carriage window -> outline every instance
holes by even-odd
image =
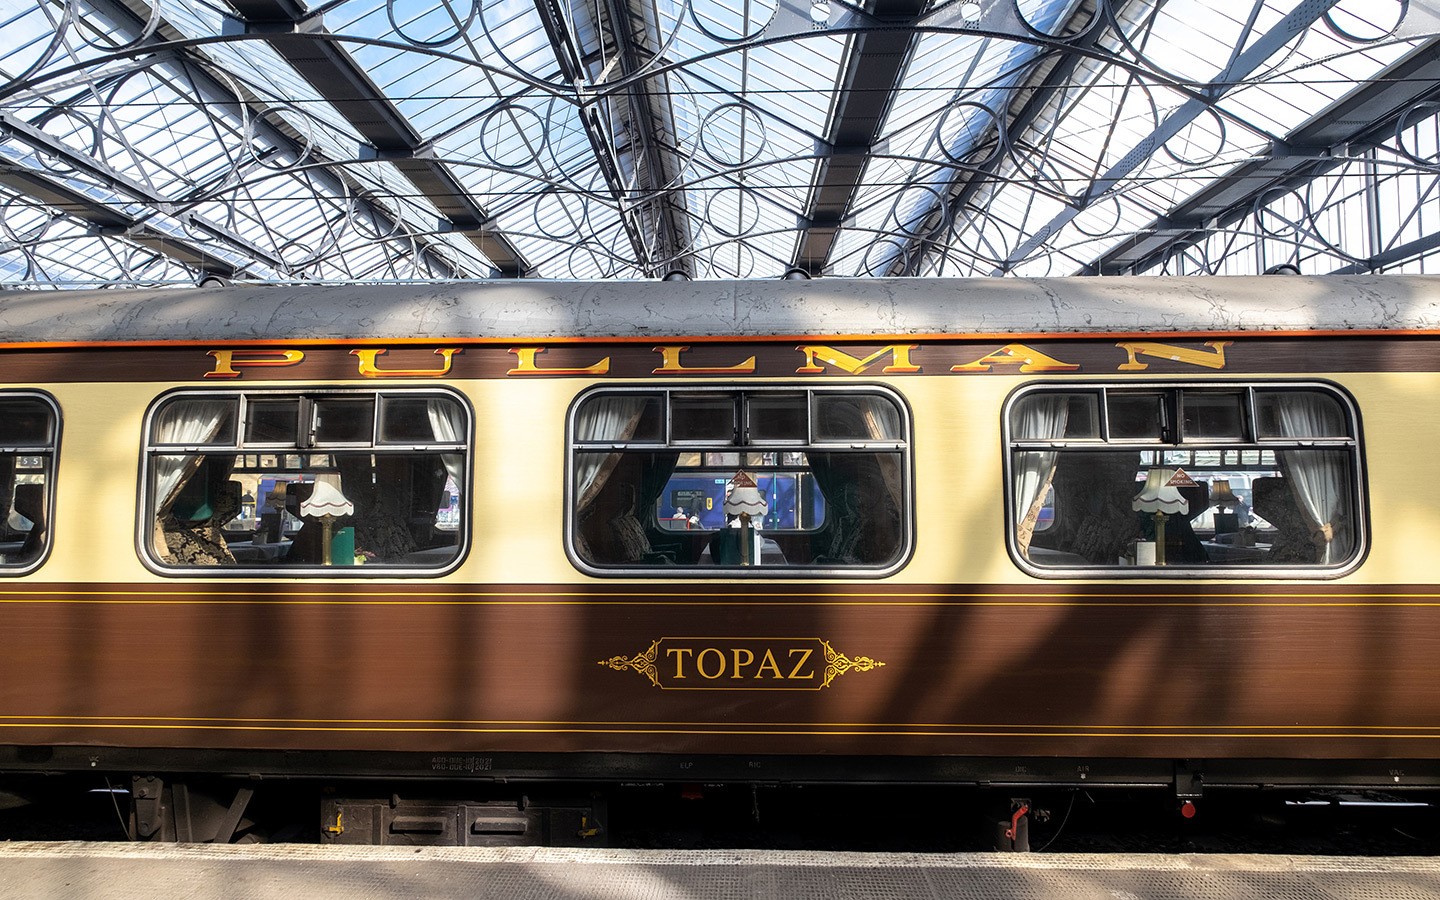
[[[145,544],[150,559],[162,567],[201,571],[240,568],[318,575],[394,574],[398,570],[441,570],[456,561],[466,541],[464,516],[470,419],[466,405],[446,391],[398,391],[334,392],[257,391],[241,393],[185,393],[163,398],[149,418]]]
[[[1037,386],[1014,396],[1007,410],[1009,525],[1012,551],[1037,570],[1107,569],[1107,574],[1190,575],[1215,570],[1311,569],[1318,575],[1331,574],[1358,559],[1364,542],[1358,430],[1352,404],[1337,389],[1322,385]],[[1100,413],[1099,421],[1077,427],[1070,418],[1089,409]]]
[[[293,447],[298,439],[299,401],[293,398],[278,400],[256,400],[247,404],[246,413],[245,442],[252,445],[276,443]]]
[[[908,416],[896,395],[878,388],[752,389],[686,387],[682,390],[594,390],[575,405],[569,425],[571,494],[568,531],[575,558],[596,570],[644,570],[659,575],[779,575],[820,570],[872,575],[898,567],[910,547]]]
[[[57,449],[58,419],[57,408],[49,396],[18,392],[0,392],[0,504],[0,574],[16,574],[31,569],[42,560],[48,544],[55,454]]]

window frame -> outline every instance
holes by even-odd
[[[1005,545],[1012,562],[1029,576],[1046,579],[1125,580],[1143,579],[1162,580],[1332,580],[1352,573],[1362,565],[1370,550],[1368,482],[1361,412],[1352,395],[1340,384],[1322,379],[1156,380],[1136,381],[1056,381],[1032,382],[1019,386],[1007,396],[1001,408],[1002,483]],[[1304,566],[1247,564],[1172,565],[1143,567],[1108,564],[1088,566],[1038,566],[1019,552],[1014,491],[1014,453],[1027,450],[1095,451],[1109,448],[1134,451],[1225,450],[1277,451],[1291,449],[1348,449],[1355,542],[1353,553],[1339,563]],[[1268,438],[1259,436],[1257,392],[1270,391],[1309,390],[1327,394],[1340,404],[1349,433],[1346,437],[1306,438]],[[1040,393],[1096,393],[1099,398],[1099,438],[1019,441],[1012,439],[1012,410],[1025,398]],[[1186,390],[1208,393],[1243,390],[1241,438],[1185,439],[1182,400]],[[1110,390],[1129,392],[1156,391],[1164,396],[1162,432],[1160,439],[1110,438],[1106,397]]]
[[[58,474],[63,426],[63,418],[59,403],[49,392],[33,388],[2,388],[0,392],[0,399],[35,399],[45,404],[51,409],[53,426],[50,443],[42,447],[14,445],[0,446],[0,452],[34,456],[49,456],[50,462],[46,484],[45,499],[49,533],[39,554],[34,560],[18,564],[0,564],[0,577],[10,578],[28,575],[39,569],[48,561],[53,549],[56,526],[55,522]]]
[[[167,577],[295,579],[300,578],[438,578],[456,571],[467,558],[473,538],[473,502],[475,413],[465,394],[446,386],[269,385],[252,387],[181,388],[164,392],[152,399],[142,419],[135,540],[136,555],[150,572]],[[252,455],[328,455],[357,452],[394,456],[422,451],[461,454],[464,460],[465,487],[461,503],[462,526],[454,558],[441,566],[366,565],[354,566],[236,564],[220,566],[170,566],[154,556],[149,542],[154,521],[154,457],[184,453]],[[466,417],[461,442],[410,443],[382,441],[380,421],[383,397],[427,397],[444,397],[457,403]],[[151,439],[157,415],[174,401],[188,398],[211,400],[230,398],[235,400],[235,438],[231,443],[165,444]],[[371,439],[367,442],[316,443],[314,435],[315,400],[349,397],[369,397],[374,407],[371,419]],[[262,441],[246,442],[246,401],[299,398],[297,438],[293,445]]]
[[[891,576],[903,569],[913,557],[916,543],[913,411],[903,395],[888,385],[875,383],[797,384],[793,382],[737,383],[671,382],[659,384],[595,385],[575,395],[567,411],[565,421],[565,449],[563,537],[565,554],[573,566],[586,575],[608,578],[683,579],[797,579],[812,578],[875,579]],[[719,451],[723,446],[738,452],[838,452],[893,451],[899,454],[903,509],[900,519],[903,532],[895,559],[881,566],[764,566],[742,567],[712,565],[656,566],[597,565],[584,560],[576,550],[576,453],[607,451]],[[663,421],[661,440],[583,441],[575,439],[576,414],[589,399],[598,395],[660,395]],[[891,401],[899,412],[901,440],[815,440],[815,397],[823,395],[861,394],[882,396]],[[670,439],[670,394],[693,395],[701,393],[727,394],[736,397],[737,429],[732,444]],[[799,442],[793,439],[749,440],[747,411],[752,394],[805,394],[806,439]]]

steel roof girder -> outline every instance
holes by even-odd
[[[491,220],[486,210],[475,203],[468,190],[438,158],[433,149],[350,55],[326,33],[322,15],[313,14],[289,0],[227,0],[238,15],[227,17],[227,27],[237,34],[251,34],[265,39],[283,59],[360,133],[365,142],[357,149],[357,159],[390,162],[443,214],[453,218],[457,227],[450,230],[461,233],[486,257],[501,277],[521,277],[530,269],[517,249],[499,233],[479,234],[465,227],[466,222]],[[422,164],[411,167],[404,163],[417,159]]]
[[[598,99],[590,95],[586,88],[585,54],[574,38],[554,0],[532,0],[563,77],[575,87],[579,121],[605,183],[607,190],[619,213],[619,221],[635,256],[635,265],[642,271],[655,276],[655,263],[637,219],[637,205],[629,195],[614,136],[600,116]],[[617,37],[620,29],[612,27]],[[624,46],[630,45],[627,37]]]
[[[169,63],[182,68],[199,98],[207,104],[233,113],[238,120],[244,107],[251,106],[252,100],[237,95],[205,72],[207,61],[186,50],[178,53]],[[161,18],[152,33],[144,30],[148,7],[137,0],[86,0],[104,14],[129,23],[129,33],[158,52],[168,52],[167,43],[184,38]],[[187,218],[193,228],[212,234],[239,254],[281,271],[286,268],[279,259],[228,230],[193,215]],[[124,192],[141,198],[138,203],[172,215],[193,205],[193,200],[173,201],[159,197],[121,175],[110,170],[97,176],[101,182],[124,188]],[[258,134],[274,145],[299,155],[295,138],[265,119],[252,119]],[[334,173],[324,168],[312,168],[311,174],[342,196],[352,187]],[[104,165],[99,161],[83,155],[75,155],[77,169]],[[385,219],[390,217],[381,207],[362,197],[363,192],[356,192],[363,203]],[[35,135],[50,136],[37,129]]]
[[[912,25],[925,7],[928,0],[877,0],[868,12],[869,21],[879,27],[855,33],[843,72],[837,80],[837,97],[825,138],[831,152],[821,154],[801,216],[809,220],[844,219],[849,215],[870,155],[910,60],[918,36]],[[798,235],[790,266],[817,273],[826,267],[837,233],[828,229],[804,230]],[[863,148],[865,152],[857,157],[855,151]]]
[[[1022,241],[991,274],[1002,275],[1023,261],[1075,218],[1089,201],[1102,196],[1123,182],[1125,178],[1185,127],[1209,109],[1213,102],[1233,90],[1252,71],[1317,21],[1341,0],[1305,0],[1243,51],[1235,55],[1228,66],[1200,90],[1211,100],[1191,99],[1174,111],[1149,134],[1134,145],[1128,153],[1090,184],[1083,195]]]
[[[119,199],[154,212],[143,216],[120,211],[115,204],[96,197],[57,175],[11,162],[0,168],[0,181],[109,234],[130,237],[143,233],[144,223],[154,213],[174,215],[180,205],[159,196],[99,160],[77,151],[42,130],[12,116],[0,112],[0,131],[8,132],[37,152],[50,156],[87,175]],[[278,259],[238,236],[205,223],[199,227],[216,235],[216,240],[230,246],[237,253],[276,268],[283,268]],[[192,259],[220,259],[199,243],[187,242],[173,236],[166,236],[165,246],[179,248],[173,257],[188,264]],[[199,223],[204,221],[191,215],[189,221]],[[234,264],[226,260],[224,265],[235,271]]]
[[[669,270],[679,269],[694,275],[688,258],[677,260],[682,248],[688,244],[688,213],[684,206],[684,194],[661,190],[679,170],[675,157],[665,139],[674,135],[673,121],[666,115],[663,101],[653,103],[643,83],[627,85],[623,96],[629,105],[628,119],[635,129],[629,152],[643,161],[643,169],[634,161],[638,181],[643,178],[645,183],[636,185],[636,192],[649,199],[636,206],[642,218],[647,214],[652,217],[657,245],[649,251],[650,261]],[[605,7],[623,75],[628,77],[638,68],[634,36],[629,27],[631,8],[626,0],[609,0]]]
[[[1171,216],[1207,222],[1206,232],[1225,227],[1249,214],[1256,198],[1286,186],[1300,185],[1357,156],[1360,149],[1374,147],[1393,136],[1397,123],[1409,108],[1440,97],[1440,65],[1440,39],[1433,39],[1390,66],[1365,87],[1318,114],[1283,140],[1275,142],[1266,157],[1247,164],[1207,186],[1171,212]],[[1161,261],[1172,246],[1193,241],[1159,239],[1147,228],[1144,236],[1108,251],[1084,267],[1088,270],[1107,272],[1144,271]]]

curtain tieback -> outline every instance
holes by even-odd
[[[1326,543],[1331,543],[1334,539],[1334,528],[1332,523],[1327,522],[1311,530],[1312,537],[1321,540]]]

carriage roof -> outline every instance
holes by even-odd
[[[0,343],[320,340],[385,338],[438,339],[737,337],[905,336],[1178,332],[1440,331],[1440,276],[1379,276],[1083,277],[1049,279],[845,279],[667,282],[488,281],[397,285],[265,285],[183,289],[0,292]]]

